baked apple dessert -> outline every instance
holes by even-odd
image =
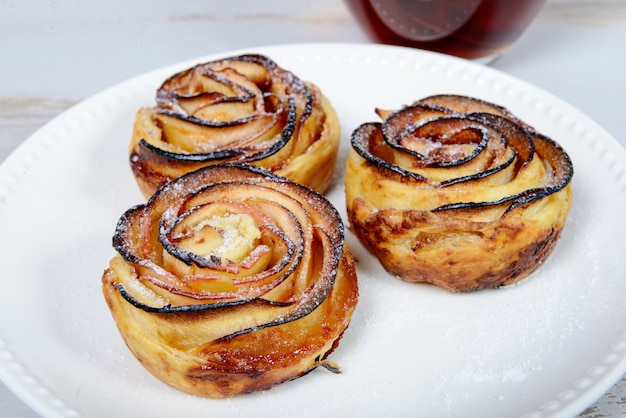
[[[501,106],[470,97],[450,95],[439,95],[425,98],[396,111],[376,110],[383,122],[364,123],[353,132],[345,179],[347,212],[350,227],[366,247],[377,257],[388,272],[410,282],[427,282],[455,292],[493,288],[518,282],[539,267],[553,249],[565,223],[572,202],[571,185],[573,166],[569,156],[558,143],[537,131]]]
[[[155,106],[140,108],[136,114],[129,151],[131,168],[142,192],[147,198],[161,185],[186,173],[208,165],[227,162],[248,163],[264,168],[323,193],[331,182],[337,156],[340,134],[340,125],[333,106],[316,85],[302,80],[292,73],[281,68],[270,58],[256,54],[248,54],[199,64],[171,76],[157,89]]]
[[[117,253],[102,276],[103,294],[120,333],[129,349],[144,367],[159,379],[177,389],[194,395],[217,398],[262,390],[303,375],[320,365],[334,371],[337,367],[328,360],[349,324],[358,299],[357,277],[352,256],[344,241],[344,228],[339,214],[326,198],[311,189],[252,165],[220,164],[202,168],[172,181],[158,189],[146,203],[129,209],[120,219],[112,240]]]

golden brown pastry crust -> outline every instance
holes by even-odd
[[[129,209],[119,221],[113,241],[117,253],[102,277],[103,294],[125,343],[143,366],[159,379],[175,388],[194,395],[219,398],[265,389],[303,375],[319,365],[334,368],[326,358],[334,350],[348,326],[358,299],[358,288],[354,261],[344,241],[343,225],[337,211],[325,198],[312,190],[253,166],[228,164],[207,167],[181,177],[160,188],[146,204]]]
[[[572,164],[566,152],[554,141],[542,135],[500,106],[469,97],[442,95],[425,98],[396,112],[378,111],[385,122],[363,124],[354,131],[345,177],[347,211],[350,227],[368,249],[376,255],[386,270],[406,281],[431,283],[451,291],[461,292],[492,288],[517,282],[532,273],[551,252],[565,223],[571,204]]]
[[[200,64],[171,76],[157,89],[156,106],[139,109],[136,115],[129,151],[131,168],[143,194],[147,198],[161,185],[183,174],[208,165],[228,162],[249,163],[259,166],[323,193],[331,182],[337,156],[340,137],[340,124],[332,104],[314,83],[301,81],[295,74],[283,69],[266,56],[250,54],[226,58]]]

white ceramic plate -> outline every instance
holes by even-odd
[[[600,127],[572,107],[545,92],[492,69],[448,57],[407,49],[372,45],[315,44],[270,47],[220,54],[224,56],[248,52],[264,53],[304,79],[316,82],[336,106],[343,128],[343,144],[335,182],[328,196],[345,216],[342,177],[351,131],[361,122],[375,120],[374,107],[395,108],[432,93],[464,93],[502,104],[563,145],[575,162],[574,203],[568,222],[554,253],[535,275],[513,287],[468,294],[452,294],[431,286],[405,283],[388,275],[348,232],[347,241],[358,259],[361,297],[350,328],[332,358],[344,371],[339,376],[322,369],[267,391],[225,400],[200,399],[172,390],[148,374],[126,350],[100,293],[100,277],[114,253],[110,242],[117,219],[127,208],[142,201],[127,163],[126,153],[136,109],[152,104],[156,87],[171,73],[218,56],[206,57],[155,71],[108,89],[60,115],[31,137],[0,168],[0,272],[2,295],[0,306],[0,374],[5,384],[42,416],[56,417],[147,416],[153,417],[246,416],[288,417],[344,416],[505,417],[565,417],[577,414],[603,394],[626,372],[626,300],[624,220],[621,214],[626,206],[626,152]]]

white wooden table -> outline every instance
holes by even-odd
[[[0,163],[34,131],[74,104],[106,88],[131,77],[162,66],[204,55],[237,49],[276,44],[308,42],[369,42],[350,17],[340,0],[246,0],[178,1],[154,0],[93,2],[62,0],[4,0],[0,5]],[[626,120],[624,116],[626,91],[626,0],[550,0],[538,19],[517,43],[491,65],[496,68],[533,84],[558,96],[584,112],[626,146]],[[626,375],[600,399],[581,413],[580,417],[626,417]],[[36,414],[0,382],[0,417],[32,417]]]

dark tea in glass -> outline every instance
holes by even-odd
[[[470,59],[480,58],[495,55],[515,41],[524,31],[547,0],[345,0],[350,11],[369,37],[375,41],[387,44],[406,46],[440,52]]]

